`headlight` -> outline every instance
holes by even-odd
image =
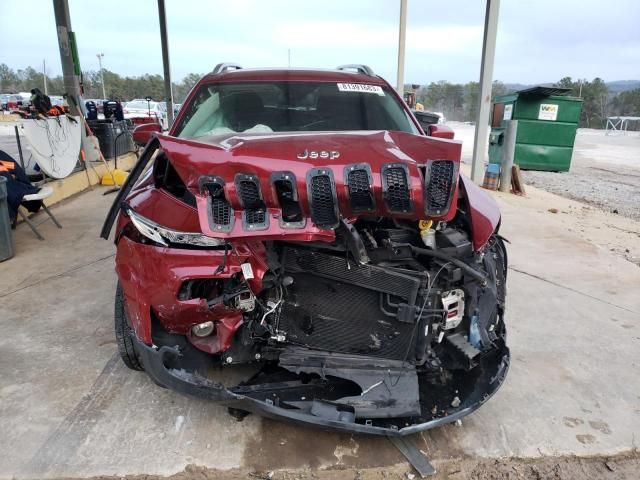
[[[126,208],[126,212],[132,223],[141,234],[153,241],[164,246],[169,246],[170,243],[179,244],[185,244],[206,247],[216,247],[226,244],[224,240],[209,237],[199,233],[177,231],[164,227],[137,213],[130,208]]]

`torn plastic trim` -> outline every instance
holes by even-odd
[[[227,243],[223,240],[207,236],[201,233],[177,231],[165,227],[141,215],[128,206],[123,206],[123,210],[137,230],[143,235],[149,239],[168,248],[169,244],[184,244],[203,247],[219,247]]]
[[[454,422],[474,412],[495,394],[506,378],[510,362],[510,353],[508,347],[504,346],[501,351],[501,357],[497,362],[495,372],[485,375],[486,380],[480,388],[477,383],[474,392],[474,402],[470,405],[445,416],[433,419],[424,423],[411,425],[401,429],[322,418],[300,410],[283,408],[271,403],[234,393],[221,384],[213,382],[197,374],[179,367],[180,353],[178,347],[163,346],[159,348],[149,346],[143,343],[132,332],[132,338],[137,352],[148,375],[159,384],[184,394],[191,395],[204,399],[217,402],[230,407],[258,414],[273,419],[334,429],[346,432],[390,436],[406,436]]]

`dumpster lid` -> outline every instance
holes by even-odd
[[[535,86],[515,92],[520,95],[539,96],[566,96],[570,94],[572,89],[568,88],[556,87]]]

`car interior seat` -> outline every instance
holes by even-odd
[[[240,93],[233,93],[222,98],[221,105],[223,111],[226,124],[233,130],[237,132],[242,132],[263,122],[264,114],[264,105],[260,96],[253,92],[244,92]]]
[[[330,95],[319,96],[316,106],[316,112],[324,121],[321,126],[323,130],[365,130],[367,126],[366,113],[366,109],[361,95],[355,94],[351,96],[348,94],[340,96]]]

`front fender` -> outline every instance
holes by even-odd
[[[460,187],[464,193],[464,201],[461,197],[458,202],[462,201],[466,202],[466,208],[471,226],[473,247],[475,251],[481,250],[487,243],[492,235],[497,229],[500,223],[501,215],[499,207],[496,201],[487,193],[480,188],[470,179],[461,174],[460,177]]]

